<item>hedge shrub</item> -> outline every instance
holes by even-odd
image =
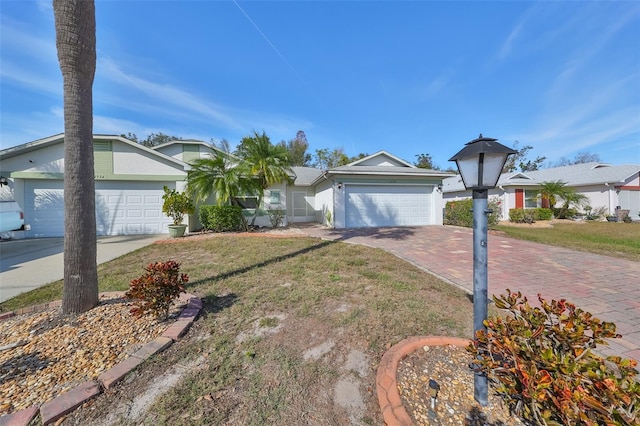
[[[227,232],[242,231],[247,229],[247,224],[242,212],[242,208],[239,206],[226,206],[205,205],[200,206],[199,215],[200,222],[206,230],[210,230],[216,232]]]
[[[463,199],[465,200],[450,201],[446,203],[445,209],[444,224],[467,227],[473,227],[473,199]],[[488,216],[488,226],[491,227],[497,225],[501,218],[501,207],[500,202],[496,198],[488,200],[488,208],[493,211]]]
[[[509,210],[509,221],[516,223],[528,223],[530,224],[535,222],[535,214],[533,209],[513,208]]]
[[[545,208],[525,209],[521,208],[514,208],[509,210],[509,218],[511,222],[518,223],[533,223],[538,220],[551,220],[553,217],[553,212],[551,209]]]
[[[535,220],[551,220],[553,217],[553,212],[551,209],[547,208],[536,208],[535,211],[534,216]]]

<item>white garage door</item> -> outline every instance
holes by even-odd
[[[345,205],[346,213],[346,227],[418,226],[433,224],[432,209],[433,186],[393,186],[347,185]]]
[[[136,182],[96,181],[96,227],[97,235],[113,235],[158,234],[167,232],[167,225],[171,223],[170,219],[163,214],[162,205],[163,185],[175,189],[175,182]],[[25,223],[31,224],[31,230],[27,232],[27,237],[59,237],[64,235],[63,182],[54,180],[31,180],[26,182],[25,189]]]

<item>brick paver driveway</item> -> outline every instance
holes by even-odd
[[[508,288],[514,291],[521,291],[531,301],[537,301],[538,292],[547,300],[564,298],[601,319],[615,323],[622,338],[612,339],[609,347],[600,346],[598,352],[604,355],[618,355],[640,361],[640,262],[636,262],[513,239],[490,231],[488,242],[489,250],[488,277],[490,294],[502,294]],[[302,229],[310,236],[361,244],[384,249],[436,275],[442,279],[471,292],[473,284],[473,246],[471,229],[447,226],[434,226],[407,228],[378,228],[335,230],[315,226]]]

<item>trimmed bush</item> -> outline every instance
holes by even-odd
[[[272,227],[275,228],[281,226],[284,220],[286,212],[282,209],[268,209],[267,212],[269,216]]]
[[[465,200],[451,201],[447,202],[445,208],[444,224],[467,227],[473,227],[473,199],[463,199]],[[497,225],[501,217],[501,210],[500,201],[494,198],[488,200],[488,208],[493,211],[488,216],[488,226],[491,227]]]
[[[577,215],[578,211],[574,208],[569,208],[562,207],[558,208],[553,208],[553,216],[559,219],[569,219],[573,218]]]
[[[542,221],[547,220],[551,220],[553,217],[553,212],[551,209],[547,208],[537,208],[535,209],[534,218],[536,220],[540,220]]]
[[[226,206],[205,205],[200,206],[199,219],[204,228],[216,232],[229,232],[242,231],[247,229],[247,225],[240,206]]]
[[[167,318],[169,309],[174,301],[184,289],[184,285],[188,282],[188,275],[179,273],[180,264],[171,260],[166,262],[156,262],[150,264],[143,269],[147,272],[140,277],[131,281],[129,290],[125,293],[125,297],[133,299],[135,305],[130,312],[137,317],[147,313],[151,313],[162,319]]]
[[[514,414],[527,421],[540,425],[640,425],[640,383],[635,382],[637,361],[614,356],[603,358],[591,352],[599,344],[607,344],[604,338],[619,338],[615,324],[601,321],[563,299],[549,303],[539,295],[540,308],[530,306],[520,292],[514,294],[507,289],[507,294],[494,298],[496,308],[508,310],[510,315],[491,318],[485,321],[486,331],[478,330],[475,341],[466,348],[473,355],[475,371],[486,374],[494,391],[500,396]]]
[[[509,221],[516,223],[526,223],[530,224],[535,222],[535,212],[533,209],[513,208],[509,210]]]

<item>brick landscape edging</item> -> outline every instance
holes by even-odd
[[[409,354],[424,346],[439,346],[450,345],[464,347],[470,343],[470,340],[461,338],[442,336],[415,336],[406,339],[393,346],[383,356],[377,370],[376,381],[376,387],[379,404],[385,424],[389,426],[410,426],[414,424],[411,418],[403,406],[397,383],[397,370],[399,362]]]
[[[102,393],[102,389],[109,389],[146,360],[165,349],[185,333],[195,320],[203,306],[202,300],[189,293],[180,294],[180,300],[187,303],[175,322],[159,337],[143,346],[136,352],[100,375],[96,381],[88,381],[44,403],[40,407],[34,406],[6,415],[0,416],[0,426],[27,426],[36,416],[40,412],[43,426],[51,424],[72,411],[90,399]],[[47,309],[61,306],[61,300],[2,314],[0,320],[8,319],[16,315],[42,311]],[[109,292],[100,294],[100,296],[110,298],[123,296],[125,292]]]

